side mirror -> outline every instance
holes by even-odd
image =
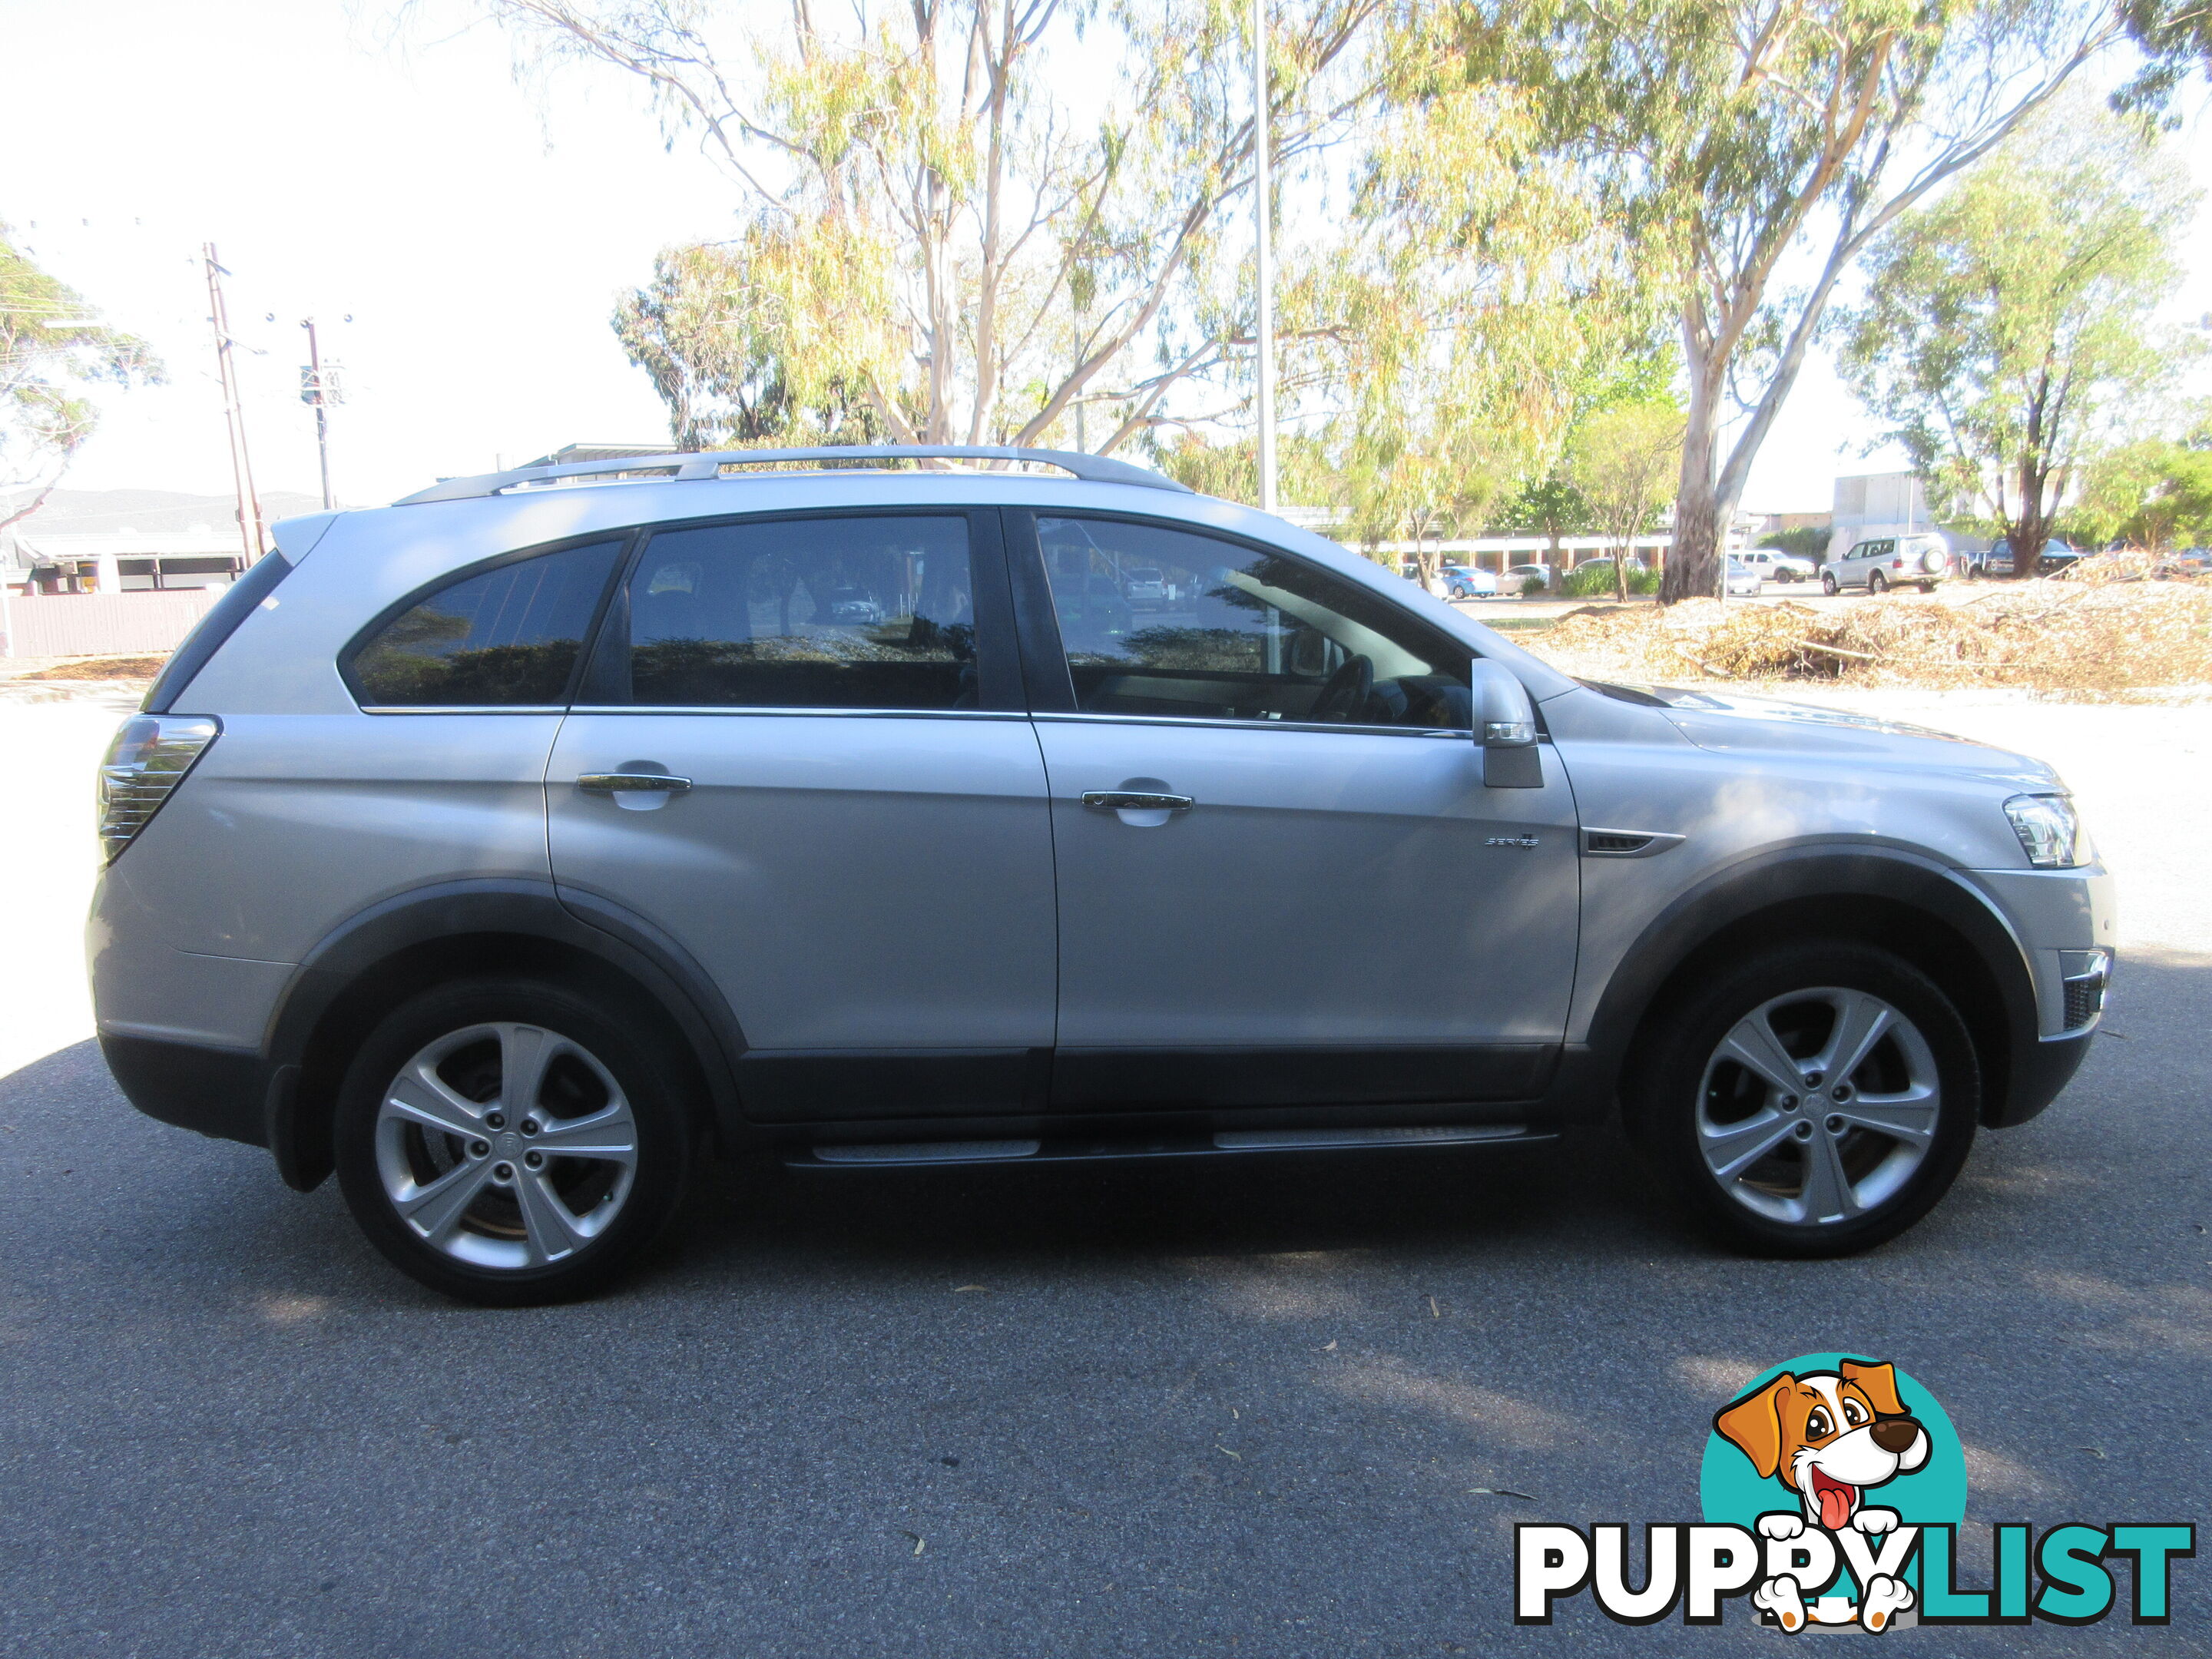
[[[1483,750],[1485,786],[1495,788],[1538,788],[1543,786],[1541,756],[1538,743],[1534,707],[1525,687],[1510,671],[1493,660],[1476,659],[1472,667],[1474,737]]]

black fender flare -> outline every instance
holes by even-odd
[[[1731,928],[1777,908],[1808,902],[1853,902],[1918,912],[1940,923],[1966,946],[1990,983],[1986,1006],[1965,1009],[1983,1038],[1984,1123],[1995,1127],[2023,1121],[2046,1105],[2072,1067],[2045,1089],[2035,987],[2026,947],[2012,924],[1991,899],[1956,871],[1907,848],[1859,842],[1814,841],[1765,850],[1724,866],[1677,896],[1638,935],[1614,969],[1592,1015],[1586,1040],[1569,1048],[1562,1081],[1592,1115],[1607,1109],[1636,1037],[1656,1000],[1684,963]]]
[[[537,878],[484,878],[446,882],[392,896],[363,910],[333,929],[307,953],[286,985],[267,1025],[262,1052],[269,1079],[264,1107],[265,1140],[288,1183],[302,1191],[316,1187],[331,1170],[326,1128],[312,1120],[314,1109],[327,1103],[305,1098],[301,1082],[315,1057],[311,1051],[317,1031],[342,999],[374,969],[404,951],[468,936],[507,935],[538,939],[587,955],[632,981],[654,1000],[679,1031],[706,1085],[714,1127],[726,1146],[739,1145],[748,1135],[738,1107],[733,1066],[746,1047],[741,1029],[713,980],[681,945],[647,921],[603,898]]]

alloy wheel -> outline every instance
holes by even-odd
[[[1696,1138],[1706,1170],[1728,1197],[1758,1216],[1789,1225],[1817,1228],[1851,1222],[1895,1197],[1927,1157],[1941,1117],[1942,1085],[1935,1056],[1927,1038],[1898,1007],[1869,993],[1838,987],[1793,991],[1758,1006],[1730,1028],[1705,1064],[1696,1109]]]
[[[499,1021],[459,1029],[422,1048],[384,1089],[374,1127],[374,1161],[384,1195],[402,1223],[432,1249],[477,1267],[515,1270],[541,1267],[574,1256],[602,1236],[629,1200],[637,1170],[639,1135],[631,1106],[608,1067],[579,1043],[543,1026]]]

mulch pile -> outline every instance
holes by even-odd
[[[1662,682],[1687,678],[1728,681],[1808,680],[1949,687],[2007,687],[2097,696],[2212,684],[2212,583],[2196,581],[2071,582],[2032,581],[1974,592],[1956,589],[1928,596],[1893,592],[1839,607],[1691,599],[1669,607],[1592,607],[1569,613],[1553,629],[1517,640],[1565,672],[1589,678]]]

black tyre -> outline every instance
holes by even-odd
[[[1723,1240],[1753,1255],[1829,1257],[1863,1250],[1895,1237],[1922,1218],[1953,1184],[1970,1150],[1981,1109],[1979,1071],[1972,1038],[1953,1004],[1928,976],[1890,952],[1849,941],[1814,941],[1771,949],[1723,971],[1668,1009],[1631,1063],[1625,1096],[1630,1133],[1696,1213]]]
[[[1879,571],[1869,573],[1867,580],[1867,585],[1869,594],[1878,595],[1887,591],[1890,584],[1886,577]]]
[[[683,1072],[655,1048],[649,1023],[605,1006],[581,989],[533,978],[482,978],[440,986],[401,1006],[380,1022],[361,1047],[342,1086],[333,1131],[337,1171],[347,1204],[370,1241],[396,1265],[427,1286],[487,1305],[529,1305],[572,1298],[603,1286],[663,1234],[680,1208],[699,1140]]]
[[[1833,573],[1822,573],[1821,584],[1824,593],[1829,596],[1835,596],[1838,591],[1838,582]]]

